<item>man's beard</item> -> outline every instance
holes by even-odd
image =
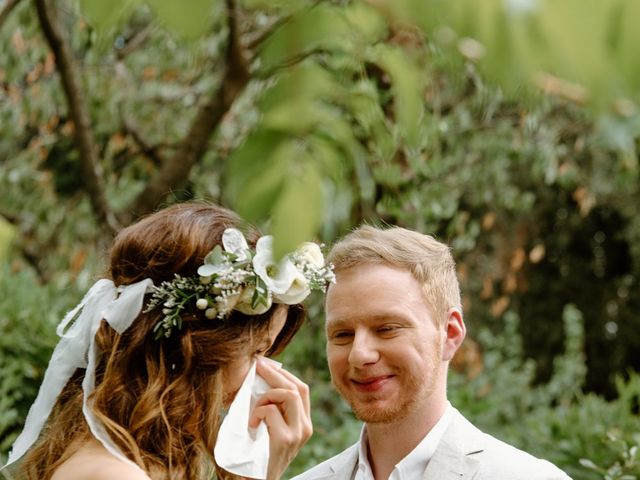
[[[345,390],[332,379],[334,386],[350,406],[356,418],[367,423],[392,423],[403,419],[412,413],[417,405],[432,395],[436,388],[439,372],[439,363],[441,359],[441,348],[437,343],[436,350],[430,359],[430,363],[426,367],[429,371],[426,378],[412,375],[402,384],[398,402],[394,405],[383,408],[374,406],[377,400],[382,400],[386,397],[382,396],[371,395],[371,402],[360,402],[351,399]]]
[[[410,395],[405,398],[400,397],[401,401],[392,406],[384,408],[378,408],[368,403],[363,404],[361,403],[349,402],[355,416],[360,420],[367,423],[392,423],[401,420],[411,412],[420,399],[414,395]],[[408,390],[416,392],[419,382],[412,376],[408,385]]]

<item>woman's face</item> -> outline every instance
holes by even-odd
[[[270,349],[278,335],[285,325],[287,317],[287,306],[281,305],[275,311],[270,320],[268,335],[257,347],[256,351],[237,358],[221,368],[224,388],[223,392],[225,405],[229,405],[240,388],[247,374],[253,360],[256,354],[262,354]]]

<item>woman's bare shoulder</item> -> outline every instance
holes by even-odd
[[[113,456],[100,445],[93,444],[89,444],[80,448],[75,452],[63,463],[57,468],[50,480],[120,480],[124,478],[131,480],[151,480],[141,469],[126,463]]]

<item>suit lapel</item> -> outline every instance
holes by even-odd
[[[479,455],[484,451],[484,434],[463,417],[458,411],[454,409],[453,416],[449,425],[440,443],[423,474],[423,480],[468,480],[472,479],[479,467]],[[357,463],[359,446],[358,442],[331,460],[329,465],[331,472],[316,478],[320,480],[351,480]]]
[[[467,456],[451,447],[444,448],[443,444],[436,452],[430,461],[424,473],[423,480],[467,480],[472,478],[476,471],[479,465],[477,460],[471,456]]]
[[[330,464],[331,473],[325,477],[321,477],[327,480],[351,480],[355,468],[357,463],[359,447],[359,442],[358,442],[333,459]]]
[[[482,453],[484,444],[481,432],[466,420],[458,411],[454,409],[454,415],[437,449],[424,472],[423,480],[468,480],[472,478],[479,467],[479,461],[476,455]]]

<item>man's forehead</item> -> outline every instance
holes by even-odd
[[[344,325],[369,321],[373,321],[378,320],[389,318],[390,315],[381,313],[377,313],[353,312],[355,313],[343,316],[339,315],[326,315],[326,325]]]

